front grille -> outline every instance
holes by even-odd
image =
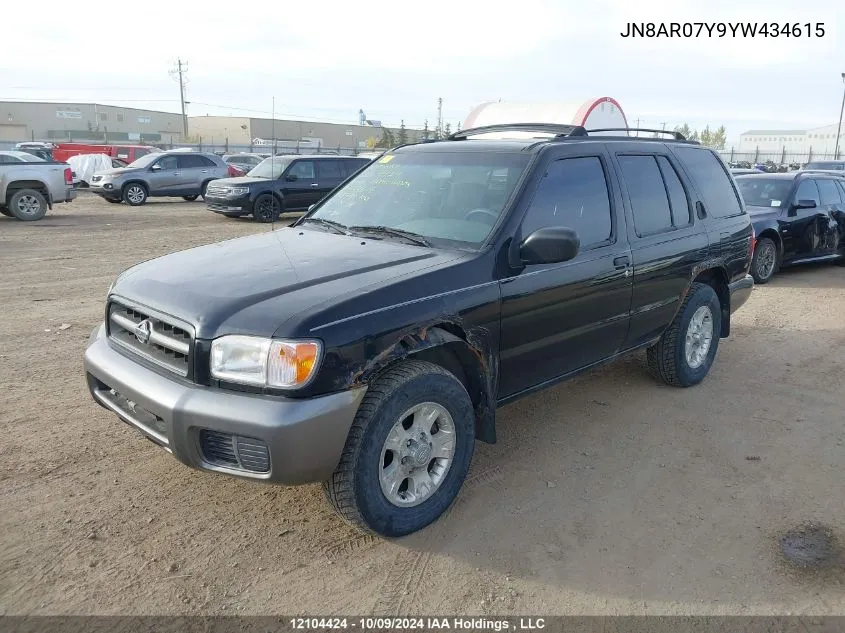
[[[204,458],[210,464],[228,467],[233,469],[259,473],[269,472],[270,468],[269,450],[265,442],[261,440],[202,428],[200,432],[200,444]]]
[[[188,376],[192,343],[192,333],[183,327],[149,315],[134,308],[114,302],[109,305],[109,338],[122,347],[154,363],[182,376]]]
[[[209,185],[206,190],[207,196],[216,197],[224,197],[228,192],[227,188],[211,185]]]
[[[212,211],[216,211],[231,212],[230,205],[219,203],[207,202],[207,209]],[[234,206],[239,206],[237,205],[231,205]]]

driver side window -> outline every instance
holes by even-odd
[[[311,180],[315,179],[314,163],[311,161],[296,161],[291,167],[287,175],[295,175],[298,179]]]
[[[795,201],[804,200],[811,200],[815,201],[816,205],[820,207],[820,198],[818,189],[814,180],[808,179],[802,181],[799,185],[795,195]]]
[[[601,160],[597,157],[579,157],[553,161],[549,166],[535,193],[534,197],[522,223],[522,238],[541,228],[552,227],[565,227],[576,230],[583,250],[610,240],[612,228],[611,210],[607,183]]]
[[[177,156],[167,156],[158,161],[157,164],[164,170],[172,171],[177,169]]]

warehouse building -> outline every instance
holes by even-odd
[[[193,142],[216,145],[224,144],[242,146],[251,144],[271,142],[275,139],[277,147],[292,148],[296,147],[320,150],[362,150],[372,147],[382,139],[385,129],[376,122],[372,125],[329,123],[261,118],[223,116],[193,116],[188,118],[189,136]],[[406,130],[408,142],[414,142],[423,136],[419,130]],[[399,129],[389,128],[394,140],[398,139]]]
[[[0,141],[19,142],[29,140],[66,141],[99,141],[158,144],[180,142],[183,126],[181,114],[91,103],[61,103],[0,101]]]
[[[837,131],[837,124],[809,129],[775,130],[750,130],[741,134],[739,144],[735,150],[740,153],[751,154],[758,152],[762,155],[769,155],[783,153],[788,155],[821,156],[833,157],[836,143]],[[845,142],[845,127],[843,127],[840,138],[839,151],[840,156],[845,152],[843,146]]]

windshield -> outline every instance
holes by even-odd
[[[425,152],[389,154],[369,165],[318,208],[310,217],[332,221],[347,227],[384,227],[412,233],[449,245],[477,247],[486,240],[531,157],[525,154],[458,152]]]
[[[150,166],[154,162],[161,157],[161,153],[151,153],[137,159],[128,165],[131,167],[136,168],[144,168]]]
[[[811,162],[806,165],[805,169],[820,170],[834,170],[841,171],[845,170],[845,162],[839,161],[820,161],[816,162]]]
[[[279,178],[291,161],[289,158],[271,157],[264,160],[248,172],[251,177],[256,177],[272,179]]]
[[[780,207],[786,198],[792,183],[792,179],[783,179],[752,176],[746,176],[735,179],[746,206],[771,207]]]

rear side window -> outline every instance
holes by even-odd
[[[628,192],[632,208],[635,230],[638,236],[642,236],[670,230],[672,226],[671,210],[661,174],[654,156],[623,156],[618,157],[622,173]]]
[[[318,179],[336,180],[343,178],[343,174],[341,170],[341,166],[337,160],[316,160],[317,168],[317,175]]]
[[[836,184],[833,180],[824,179],[820,179],[816,181],[820,193],[821,205],[837,205],[841,204],[839,193]]]
[[[743,213],[743,209],[737,193],[722,161],[710,150],[693,147],[680,146],[672,148],[686,167],[701,196],[706,207],[707,214],[711,217],[720,218],[735,216]]]
[[[197,168],[205,166],[201,159],[202,157],[194,155],[181,155],[177,157],[179,169]]]
[[[664,182],[670,203],[673,223],[674,227],[681,227],[687,225],[691,222],[691,216],[689,203],[687,195],[682,183],[675,169],[665,156],[657,156],[657,160]]]
[[[364,166],[370,163],[370,161],[366,159],[352,159],[348,160],[345,160],[341,163],[344,170],[345,177],[351,176]]]
[[[523,238],[541,227],[564,227],[574,229],[577,233],[583,250],[609,240],[612,230],[611,211],[607,183],[601,162],[598,157],[581,157],[557,160],[551,163],[539,186],[523,221],[522,230]]]

